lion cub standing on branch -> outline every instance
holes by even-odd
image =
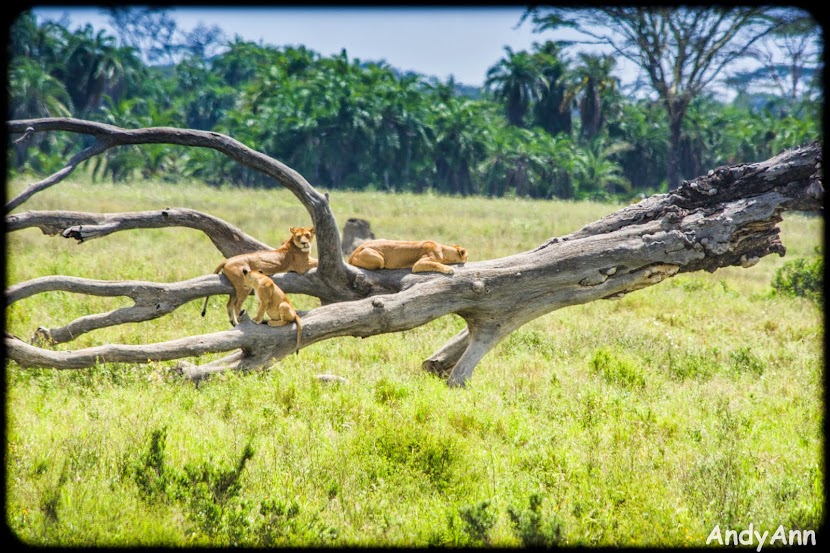
[[[253,318],[254,323],[261,324],[266,314],[270,318],[266,323],[270,326],[282,326],[297,321],[297,339],[295,353],[300,350],[302,331],[302,323],[300,317],[284,292],[274,283],[272,279],[261,271],[257,270],[250,271],[243,269],[245,284],[253,290],[259,303],[258,311]]]
[[[354,266],[371,270],[382,269],[391,269],[412,268],[412,272],[430,272],[435,271],[447,274],[453,274],[454,270],[447,264],[458,264],[467,262],[467,251],[459,245],[447,246],[430,240],[422,241],[402,241],[379,239],[365,241],[359,245],[351,255],[348,262]]]
[[[235,327],[238,323],[238,318],[242,310],[242,305],[252,289],[245,284],[245,273],[258,270],[268,274],[287,272],[305,273],[308,269],[318,267],[318,260],[309,256],[311,245],[315,232],[314,227],[290,227],[291,237],[282,244],[278,249],[261,251],[237,255],[227,259],[218,265],[213,274],[223,272],[234,287],[234,292],[230,295],[227,305],[227,310],[230,322]],[[209,295],[206,300],[201,314],[205,316]]]

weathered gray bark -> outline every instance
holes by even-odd
[[[344,224],[341,248],[344,257],[348,258],[355,249],[362,243],[367,240],[376,238],[374,234],[371,230],[369,222],[363,219],[355,218],[351,218]]]
[[[783,210],[821,210],[824,190],[819,175],[821,144],[816,142],[760,163],[720,168],[683,186],[674,193],[654,196],[621,210],[564,237],[552,239],[533,250],[499,259],[457,265],[453,275],[391,271],[367,271],[343,264],[337,241],[328,233],[318,234],[318,249],[329,257],[330,262],[304,274],[274,274],[274,281],[285,291],[319,296],[325,304],[304,314],[303,346],[339,336],[368,336],[411,329],[450,313],[459,314],[469,325],[423,363],[425,369],[447,378],[450,385],[464,385],[483,356],[512,331],[535,318],[565,306],[616,297],[659,282],[682,271],[715,270],[726,265],[751,266],[768,253],[785,253],[776,225]],[[160,343],[134,346],[112,345],[58,352],[30,345],[14,337],[6,336],[7,355],[23,367],[79,368],[102,362],[142,362],[177,359],[207,353],[234,351],[225,358],[200,366],[185,362],[179,365],[180,372],[193,380],[227,369],[243,370],[262,367],[294,352],[296,328],[255,325],[247,318],[232,330]],[[49,276],[7,289],[9,302],[44,290],[132,296],[137,305],[101,316],[85,317],[60,329],[43,331],[54,340],[74,336],[92,326],[151,319],[199,296],[227,293],[232,289],[223,275],[209,275],[178,284],[112,283]],[[178,144],[198,137],[194,144],[223,150],[230,139],[209,132],[143,129],[129,133],[131,143],[176,138]],[[311,193],[301,180],[299,198],[316,198],[304,204],[317,220],[335,222],[326,202]],[[247,152],[231,156],[256,168],[279,166],[277,161],[265,162]],[[68,122],[46,124],[10,123],[11,129],[67,129]],[[47,217],[27,214],[30,222]],[[330,258],[334,253],[342,266]],[[158,220],[158,211],[148,218]],[[201,228],[210,235],[217,231]]]
[[[63,237],[74,239],[79,243],[93,239],[103,237],[118,231],[146,228],[186,227],[203,231],[223,255],[227,257],[258,250],[272,249],[272,247],[248,235],[236,227],[216,217],[187,208],[168,208],[154,211],[104,214],[66,211],[50,211],[28,212],[6,217],[7,232],[28,228],[40,228],[44,234],[54,236],[59,234]]]

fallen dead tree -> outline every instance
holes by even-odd
[[[363,337],[412,329],[452,312],[463,318],[468,326],[422,363],[425,369],[448,379],[449,385],[464,385],[483,356],[514,330],[537,317],[566,306],[619,297],[685,271],[713,271],[726,266],[750,266],[771,253],[785,254],[777,225],[786,210],[815,211],[822,209],[821,142],[784,152],[765,162],[717,168],[668,194],[656,195],[624,208],[567,236],[555,237],[535,249],[498,259],[456,265],[454,275],[397,270],[367,271],[349,265],[343,261],[339,232],[326,197],[314,189],[303,177],[285,165],[226,136],[212,132],[167,128],[126,129],[86,121],[60,118],[8,122],[8,131],[26,136],[39,132],[66,131],[93,136],[96,142],[56,174],[29,187],[6,205],[7,231],[38,226],[45,233],[85,241],[128,229],[186,226],[204,231],[226,257],[269,247],[230,224],[209,215],[182,208],[135,213],[105,214],[70,212],[33,212],[7,214],[32,196],[65,178],[83,158],[123,145],[162,143],[211,148],[272,177],[292,192],[308,211],[317,232],[319,267],[304,274],[275,274],[273,279],[284,291],[320,297],[322,305],[303,315],[303,346],[341,336]],[[232,352],[224,358],[202,365],[180,362],[179,369],[187,378],[198,379],[219,371],[262,368],[294,352],[297,332],[291,327],[258,326],[245,317],[239,326],[223,331],[154,344],[101,346],[69,351],[55,351],[6,335],[7,355],[22,367],[83,368],[103,362],[139,363],[187,358],[207,353]],[[9,287],[5,293],[8,304],[38,293],[55,290],[110,296],[130,296],[136,305],[82,318],[60,328],[39,330],[39,338],[63,343],[93,329],[157,318],[196,298],[231,293],[231,285],[223,275],[208,275],[179,283],[113,282],[58,276],[43,277]]]

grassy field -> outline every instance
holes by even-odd
[[[813,255],[823,233],[821,219],[790,214],[781,225],[787,258],[766,257],[756,267],[680,276],[614,301],[599,301],[554,312],[517,330],[481,361],[467,390],[451,389],[419,368],[422,361],[464,326],[460,317],[448,316],[408,332],[364,339],[342,338],[316,344],[260,373],[219,375],[197,387],[172,375],[169,363],[107,364],[83,371],[25,370],[6,362],[6,522],[19,540],[36,545],[254,545],[558,545],[702,546],[712,529],[818,529],[823,520],[823,319],[820,307],[806,300],[774,296],[769,281],[786,260]],[[333,192],[330,201],[340,224],[350,217],[367,218],[378,238],[432,238],[468,248],[471,262],[521,252],[597,219],[620,206],[587,203]],[[80,245],[30,229],[7,235],[7,284],[55,273],[93,278],[178,281],[210,273],[222,257],[203,234],[187,229],[128,231]],[[24,208],[115,212],[187,206],[222,217],[276,247],[288,235],[288,227],[309,224],[308,214],[288,192],[147,183],[128,186],[64,182],[32,199]],[[202,302],[192,302],[161,320],[95,331],[57,349],[72,349],[105,343],[147,343],[227,329],[223,298],[213,298],[206,318],[199,317]],[[78,317],[130,303],[126,298],[96,298],[56,292],[29,298],[6,308],[7,331],[28,339],[38,326],[59,327]],[[331,372],[348,378],[347,384],[325,384],[312,376]],[[292,296],[300,310],[318,305],[316,298]],[[13,181],[9,193],[20,191],[26,183]]]

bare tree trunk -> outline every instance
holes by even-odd
[[[680,163],[681,151],[681,129],[683,117],[673,114],[670,109],[669,116],[669,146],[667,171],[668,191],[674,191],[679,187],[681,179]]]
[[[303,178],[279,163],[220,134],[178,129],[142,129],[131,131],[67,118],[9,122],[11,132],[65,130],[106,137],[107,143],[132,144],[165,142],[214,148],[247,165],[275,176],[300,199],[324,231],[318,230],[320,266],[302,275],[290,273],[272,276],[283,290],[321,297],[323,305],[303,314],[303,346],[339,336],[368,336],[411,329],[453,312],[469,325],[425,361],[423,368],[448,379],[450,385],[463,386],[483,356],[514,330],[537,317],[566,306],[619,297],[682,272],[716,269],[731,265],[749,267],[769,253],[785,254],[776,226],[785,210],[821,210],[823,195],[820,173],[821,143],[815,142],[760,163],[718,168],[668,194],[657,195],[620,210],[567,236],[551,239],[535,249],[503,258],[456,266],[454,275],[397,270],[367,271],[344,264],[341,256],[339,235],[326,198],[317,193]],[[80,368],[100,362],[143,362],[186,358],[210,352],[233,352],[224,358],[201,366],[185,362],[179,365],[180,373],[195,380],[227,369],[244,370],[262,367],[293,353],[297,334],[293,326],[275,327],[256,325],[246,318],[232,330],[153,344],[104,346],[59,352],[30,345],[15,337],[6,335],[7,356],[23,367]],[[210,275],[175,284],[107,282],[49,276],[13,286],[5,292],[9,304],[34,293],[57,289],[98,295],[129,295],[136,306],[80,319],[60,329],[44,330],[41,334],[55,341],[69,340],[88,329],[155,318],[196,297],[231,292],[231,285],[222,275]],[[196,212],[169,209],[141,214],[80,214],[30,213],[6,216],[11,230],[36,225],[51,234],[87,239],[128,228],[182,225],[192,215],[200,223],[191,225],[208,234],[223,254],[236,250],[227,242],[246,235],[228,224]],[[241,248],[250,251],[261,246],[248,236]]]

